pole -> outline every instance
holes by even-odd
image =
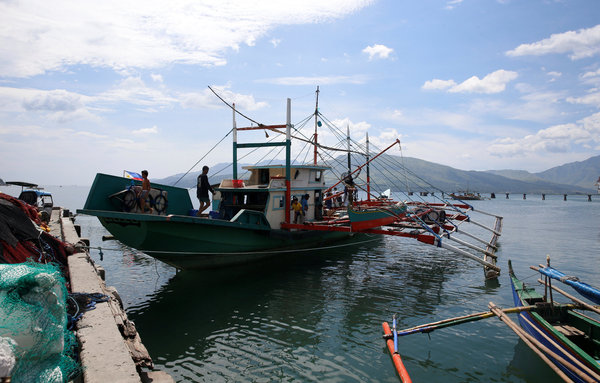
[[[233,110],[233,179],[237,179],[237,137],[236,116],[235,103],[233,103],[232,112]]]
[[[570,363],[560,356],[555,353],[522,329],[503,313],[493,302],[489,302],[488,306],[493,313],[503,322],[513,330],[536,354],[566,382],[572,382],[572,380],[551,361],[546,355],[551,357],[571,371],[587,382],[593,382],[593,380],[583,373]]]
[[[397,138],[397,140],[382,151],[375,156],[369,160],[370,161],[356,168],[350,175],[355,173],[359,171],[369,163],[376,159],[377,158],[396,144],[400,144],[400,142]],[[336,186],[342,182],[342,180],[341,180],[336,183],[330,187],[324,192],[325,194],[330,191]]]
[[[366,134],[366,155],[367,165],[366,169],[367,187],[367,201],[371,201],[370,182],[370,176],[369,155],[369,140],[368,131]],[[387,197],[391,198],[391,195]]]
[[[287,99],[286,122],[286,170],[285,181],[286,185],[285,206],[285,211],[286,217],[285,222],[289,224],[290,223],[291,193],[291,125],[291,99],[289,98]]]
[[[318,151],[317,153],[318,139],[318,104],[319,90],[319,86],[317,86],[316,95],[315,119],[315,123],[314,142],[314,165],[317,165],[317,157]]]

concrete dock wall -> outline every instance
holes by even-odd
[[[73,218],[64,209],[54,208],[50,222],[51,234],[72,245],[75,253],[68,257],[68,266],[70,277],[71,291],[75,293],[102,294],[109,297],[108,302],[98,302],[94,310],[86,311],[76,324],[76,333],[80,348],[80,357],[83,369],[83,383],[116,382],[130,383],[151,382],[166,383],[174,381],[167,373],[153,370],[153,363],[136,330],[133,322],[128,319],[116,290],[106,286],[103,279],[104,270],[96,265],[90,257],[87,248],[89,241],[81,238]]]

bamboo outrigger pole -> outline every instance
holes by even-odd
[[[503,322],[513,330],[536,354],[566,382],[574,382],[570,378],[553,363],[548,357],[549,356],[553,358],[579,377],[584,381],[592,383],[596,381],[587,375],[560,356],[548,348],[532,336],[526,332],[503,313],[493,302],[489,302],[488,306],[493,313]]]
[[[409,328],[397,331],[398,336],[404,336],[416,333],[428,333],[441,328],[449,327],[466,323],[490,318],[496,315],[489,311],[485,311],[483,312],[479,312],[463,316],[456,317],[416,326]],[[523,306],[511,308],[503,309],[502,312],[507,313],[516,313],[526,311],[535,310],[536,306]]]

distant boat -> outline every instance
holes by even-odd
[[[481,200],[484,198],[478,193],[476,194],[472,192],[462,192],[458,193],[450,193],[451,198],[455,200],[464,200],[462,201],[469,200]]]

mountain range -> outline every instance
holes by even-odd
[[[600,174],[600,156],[595,156],[583,161],[569,163],[537,173],[532,173],[522,170],[508,170],[466,171],[435,163],[409,157],[388,156],[384,155],[382,162],[388,164],[388,172],[397,174],[408,173],[416,176],[408,176],[404,182],[400,185],[376,174],[372,175],[372,182],[382,190],[389,188],[395,190],[407,188],[411,191],[439,191],[452,192],[469,190],[473,192],[488,193],[571,194],[588,194],[595,193],[597,189],[596,182]],[[170,185],[176,184],[181,187],[192,188],[196,186],[196,181],[200,171],[185,174],[181,173],[161,179],[155,179],[154,182]],[[211,167],[209,174],[210,183],[218,183],[223,179],[232,178],[231,164],[221,163]],[[239,164],[238,174],[242,179],[245,172],[242,167],[250,164]],[[343,174],[344,169],[334,165],[333,174]],[[328,184],[335,183],[335,178],[327,179]]]

